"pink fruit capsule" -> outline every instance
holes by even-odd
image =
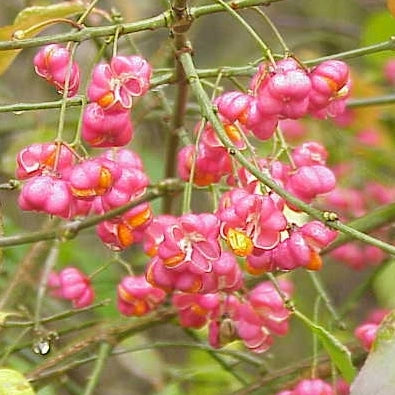
[[[143,276],[127,276],[122,279],[117,289],[118,303],[117,303],[119,311],[124,315],[129,316],[142,316],[147,314],[163,302],[166,294],[163,290],[156,288],[149,284]]]
[[[59,93],[63,93],[65,86],[66,79],[69,67],[70,57],[70,52],[63,46],[56,44],[52,44],[44,47],[34,56],[34,64],[36,73],[43,78],[56,87]],[[77,62],[72,62],[69,79],[68,92],[68,97],[71,97],[77,94],[80,82],[79,68]]]
[[[69,218],[71,210],[72,198],[68,182],[51,176],[43,175],[29,179],[23,187],[18,199],[18,203],[22,210],[43,212],[51,215],[55,215],[64,218]]]
[[[140,96],[146,93],[149,87],[150,80],[152,73],[152,69],[150,65],[146,60],[139,56],[134,55],[132,56],[117,56],[112,58],[110,64],[102,63],[96,66],[93,72],[91,81],[88,90],[88,96],[89,100],[93,101],[106,110],[115,110],[130,109],[132,106],[132,98],[136,96]]]
[[[82,308],[91,305],[94,299],[95,295],[93,288],[91,284],[90,278],[83,273],[78,269],[74,267],[66,267],[57,274],[54,272],[50,274],[48,285],[52,290],[53,295],[64,299],[72,301],[74,308]]]
[[[133,136],[133,128],[130,117],[129,111],[124,110],[107,112],[100,106],[95,103],[91,103],[84,109],[82,135],[83,139],[93,147],[119,147],[124,146],[129,143]]]

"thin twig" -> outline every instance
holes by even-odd
[[[83,338],[81,338],[75,343],[67,346],[53,357],[46,360],[25,376],[30,380],[28,381],[35,381],[47,370],[60,363],[66,359],[79,353],[86,350],[93,345],[109,341],[113,344],[117,343],[134,334],[145,330],[151,327],[162,324],[175,316],[174,310],[170,309],[159,312],[124,325],[119,324],[108,327],[104,327],[98,326],[97,330]]]
[[[91,376],[84,391],[83,395],[92,395],[95,389],[99,382],[100,376],[104,366],[107,359],[111,353],[112,349],[112,345],[107,342],[103,342],[100,346],[98,356]]]
[[[5,50],[20,49],[40,46],[51,43],[78,42],[89,40],[95,37],[114,36],[117,26],[113,25],[108,26],[94,27],[84,28],[77,32],[73,31],[66,33],[37,37],[31,39],[2,41],[0,43],[0,51]],[[120,24],[122,35],[127,34],[150,30],[150,31],[162,28],[167,28],[172,16],[170,11],[166,11],[156,16],[135,22]],[[214,4],[197,7],[193,7],[188,11],[192,19],[197,19],[203,16],[225,11],[221,5]],[[235,0],[231,2],[233,7],[239,9],[262,5],[268,5],[283,0]]]
[[[45,324],[75,316],[75,315],[89,311],[95,310],[95,309],[100,307],[107,306],[111,300],[110,299],[106,299],[86,307],[78,309],[70,309],[38,320],[39,324]],[[6,321],[0,326],[5,328],[22,327],[31,327],[36,323],[33,321]]]
[[[223,6],[231,16],[239,22],[250,35],[258,44],[261,49],[262,49],[265,56],[272,64],[275,68],[276,64],[270,49],[267,44],[266,44],[249,24],[234,10],[229,4],[222,0],[214,0]]]
[[[317,373],[318,357],[318,349],[319,345],[317,333],[313,333],[313,358],[311,370],[311,376],[313,379],[316,378]],[[318,321],[319,311],[321,299],[321,295],[318,295],[318,296],[315,302],[314,307],[313,320],[316,325],[318,325]]]
[[[332,316],[337,326],[342,329],[345,329],[345,324],[342,320],[339,314],[334,306],[330,297],[324,286],[318,273],[310,271],[307,271],[310,277],[317,292],[320,296],[324,302],[328,310]]]
[[[217,361],[220,366],[234,377],[242,384],[246,385],[248,383],[247,382],[243,376],[238,373],[233,369],[229,365],[226,360],[224,360],[221,356],[217,354],[215,349],[207,349],[207,353],[216,361]],[[193,339],[198,343],[200,343],[200,340],[196,333],[191,330],[187,329],[189,328],[184,328],[185,333]]]
[[[275,25],[269,17],[261,8],[257,7],[253,7],[253,10],[263,17],[266,22],[270,27],[279,41],[281,45],[282,46],[286,56],[290,54],[291,51],[289,49],[284,39],[279,31]]]
[[[174,21],[171,29],[174,40],[175,62],[177,85],[177,90],[174,109],[172,119],[170,132],[167,137],[166,141],[165,178],[170,178],[175,176],[176,170],[177,152],[179,141],[179,137],[178,130],[184,127],[185,116],[187,107],[188,91],[188,86],[183,68],[178,59],[178,55],[183,51],[187,51],[188,49],[186,32],[188,31],[192,21],[188,13],[188,4],[187,0],[173,0],[172,9],[174,17]],[[163,200],[163,213],[171,213],[173,200],[166,195]]]
[[[0,362],[0,366],[4,366],[4,365],[7,360],[9,356],[16,348],[25,335],[30,331],[30,328],[26,328],[18,334],[14,340],[9,346],[5,347],[3,354],[1,357]]]
[[[32,245],[22,260],[18,265],[13,277],[2,294],[0,300],[0,309],[2,309],[7,305],[11,305],[10,299],[16,292],[21,293],[24,288],[23,285],[26,281],[28,276],[33,270],[38,260],[46,251],[48,247],[47,243],[39,237],[38,239],[31,241],[36,243]],[[36,233],[46,233],[50,225],[49,221],[43,226],[43,230]],[[8,237],[0,237],[5,239]]]
[[[164,348],[190,348],[200,350],[205,352],[210,351],[220,355],[228,356],[245,363],[258,368],[262,367],[263,361],[259,358],[255,357],[249,353],[227,349],[214,349],[209,345],[202,343],[172,342],[155,342],[153,343],[145,344],[125,349],[117,350],[113,351],[109,356],[110,357],[148,350]],[[48,379],[59,376],[66,373],[71,370],[91,362],[96,361],[98,357],[96,355],[71,362],[54,369],[43,372],[40,376],[35,379],[34,382]]]
[[[35,332],[39,332],[41,320],[40,322],[41,309],[43,300],[46,290],[48,281],[50,274],[57,262],[58,257],[59,253],[59,241],[55,240],[49,252],[44,265],[44,269],[40,280],[37,292],[36,303],[34,315],[34,328]]]
[[[247,65],[249,66],[230,67],[230,66],[211,69],[197,69],[197,74],[203,78],[215,78],[221,71],[223,76],[230,79],[234,76],[252,76],[256,71],[256,67]],[[0,113],[5,112],[11,112],[20,113],[26,111],[34,111],[60,108],[63,100],[56,100],[58,101],[31,103],[21,103],[0,105]],[[350,99],[347,103],[347,108],[356,108],[374,106],[389,105],[395,103],[395,95],[392,94],[382,96],[366,98]],[[155,77],[152,80],[151,86],[152,88],[171,83],[177,82],[175,75],[172,71],[163,75]],[[86,97],[81,95],[80,95],[66,99],[66,106],[71,107],[80,106],[85,103]],[[246,89],[242,86],[238,87],[243,91]]]
[[[349,222],[346,224],[350,227],[361,232],[368,233],[373,230],[374,230],[391,223],[395,220],[395,203],[391,203],[377,208],[365,215]],[[321,251],[321,255],[326,254],[340,246],[352,240],[352,237],[349,235],[343,234],[338,237],[327,247]]]

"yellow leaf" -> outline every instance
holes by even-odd
[[[0,395],[35,395],[35,393],[30,385],[24,376],[18,372],[14,370],[8,369],[0,369]]]
[[[395,0],[387,0],[387,6],[389,10],[393,17],[394,16],[395,18]]]
[[[15,31],[27,29],[37,24],[56,18],[66,18],[79,13],[83,12],[85,8],[83,4],[79,2],[62,2],[57,4],[46,6],[34,6],[23,9],[17,16],[13,24],[1,27],[0,30],[0,41],[4,41],[11,40]],[[4,73],[21,50],[17,49],[18,50],[8,50],[0,52],[0,75]],[[24,38],[31,38],[38,34],[44,27],[40,29],[35,29],[26,35]]]

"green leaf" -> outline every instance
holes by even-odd
[[[366,22],[364,26],[361,45],[365,46],[388,40],[395,34],[395,27],[394,18],[386,11],[375,13],[370,15]],[[366,59],[370,64],[381,68],[387,60],[393,56],[392,51],[386,51],[373,54],[366,57]]]
[[[0,30],[0,41],[12,40],[15,31],[27,29],[37,24],[56,18],[66,18],[79,13],[83,12],[85,8],[83,4],[79,2],[62,2],[57,4],[46,6],[34,6],[23,9],[17,16],[13,24],[1,27]],[[21,50],[8,50],[0,52],[0,75],[3,74],[12,63]],[[24,38],[31,38],[38,34],[38,33],[45,28],[43,27],[26,34]]]
[[[380,305],[383,306],[391,307],[395,306],[395,295],[394,291],[395,277],[395,261],[394,259],[388,262],[384,268],[380,270],[379,274],[375,276],[373,284],[374,293],[378,300]]]
[[[339,340],[323,327],[314,323],[308,318],[301,313],[296,310],[295,315],[305,323],[313,333],[317,335],[322,344],[329,355],[332,361],[340,371],[344,379],[349,382],[352,382],[356,374],[356,370],[352,362],[351,354],[347,347],[340,342]]]
[[[35,393],[30,385],[24,376],[18,372],[14,370],[8,369],[0,369],[0,395],[34,395]]]
[[[394,393],[395,383],[395,372],[393,362],[395,358],[395,312],[392,312],[385,318],[380,327],[373,347],[365,363],[352,386],[350,395],[389,395]]]

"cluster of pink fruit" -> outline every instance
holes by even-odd
[[[331,385],[320,379],[306,379],[301,381],[291,390],[280,391],[277,395],[349,395],[350,391],[349,385],[343,380],[338,380],[335,386],[334,390]]]
[[[292,58],[287,58],[277,62],[276,67],[264,63],[259,66],[258,71],[251,81],[249,94],[237,91],[228,92],[218,97],[214,102],[218,110],[218,115],[230,140],[240,149],[247,148],[246,139],[251,134],[259,140],[267,140],[273,136],[280,119],[298,119],[308,114],[321,118],[328,116],[337,116],[344,112],[346,100],[349,96],[351,84],[348,65],[340,61],[326,61],[309,71],[302,68],[298,62]],[[179,152],[179,175],[185,180],[189,179],[192,163],[196,160],[194,171],[194,181],[196,185],[203,186],[217,182],[224,176],[232,175],[232,161],[227,149],[221,144],[211,124],[204,125],[198,124],[195,131],[199,132],[203,127],[197,153],[193,144],[185,147]],[[325,180],[322,185],[312,185],[313,191],[321,188],[324,193],[331,189],[327,172],[321,173],[324,169],[313,167],[321,163],[312,163],[309,168],[296,170],[306,178],[309,174],[314,180],[321,179]],[[307,166],[304,162],[301,166]]]
[[[262,282],[242,297],[230,294],[208,293],[210,294],[174,293],[172,300],[173,305],[177,308],[181,325],[185,327],[200,328],[209,323],[209,341],[212,347],[219,348],[239,338],[249,350],[259,353],[267,350],[273,343],[272,334],[283,336],[288,332],[288,321],[290,314],[277,291],[270,282]],[[280,286],[285,295],[290,296],[292,289],[292,285],[289,281],[281,280]]]
[[[152,72],[150,64],[140,56],[114,56],[109,63],[101,63],[95,66],[88,89],[87,96],[90,102],[84,111],[82,135],[85,141],[93,147],[115,147],[124,146],[129,143],[133,135],[133,129],[130,117],[130,111],[134,97],[142,96],[147,92]],[[67,87],[67,95],[71,97],[77,94],[80,82],[79,65],[71,59],[70,52],[65,48],[57,44],[47,46],[37,53],[34,59],[34,63],[37,74],[44,78],[55,87],[61,94]]]
[[[43,212],[68,219],[93,213],[100,214],[134,200],[144,193],[150,181],[144,171],[142,162],[137,154],[127,149],[109,150],[96,157],[89,159],[82,159],[70,145],[60,141],[52,143],[34,144],[22,149],[17,156],[18,167],[16,172],[18,179],[27,180],[18,199],[21,209]],[[94,147],[122,147],[132,139],[132,126],[130,118],[130,110],[133,97],[144,95],[148,89],[152,70],[148,62],[139,56],[119,56],[113,58],[110,64],[104,63],[95,67],[88,89],[89,105],[85,108],[83,120],[82,135],[85,142]],[[34,62],[37,73],[51,83],[61,92],[67,87],[66,80],[69,81],[69,96],[76,95],[79,85],[79,66],[71,60],[69,50],[54,44],[43,48],[35,57]],[[115,248],[125,248],[142,237],[142,232],[153,216],[149,204],[141,204],[115,220],[102,222],[97,228],[97,232],[104,242]]]
[[[203,129],[196,160],[194,183],[207,186],[226,175],[230,188],[221,198],[216,213],[186,214],[179,217],[164,215],[153,218],[149,204],[141,204],[122,215],[98,225],[97,233],[105,244],[115,250],[121,250],[139,241],[150,258],[145,276],[124,277],[118,286],[118,308],[122,314],[141,316],[151,311],[164,301],[167,293],[173,293],[172,302],[179,312],[181,326],[197,328],[209,323],[209,340],[214,347],[219,347],[237,338],[242,340],[248,348],[256,352],[263,352],[273,343],[272,334],[283,335],[288,331],[289,311],[272,283],[263,282],[251,290],[245,288],[243,271],[235,257],[245,258],[245,270],[254,275],[269,271],[290,270],[302,267],[317,271],[321,266],[320,251],[336,237],[336,233],[315,220],[300,226],[288,222],[284,206],[297,210],[278,195],[264,188],[253,175],[243,168],[232,170],[231,158],[210,124],[200,124]],[[91,147],[112,147],[95,158],[80,158],[72,146],[62,142],[34,144],[23,149],[18,156],[17,178],[27,180],[18,199],[21,209],[38,211],[68,219],[93,213],[100,214],[133,201],[143,194],[149,182],[138,155],[122,147],[133,137],[130,113],[133,98],[147,92],[152,71],[150,65],[140,56],[116,56],[108,63],[99,64],[94,69],[87,96],[90,102],[84,111],[82,137]],[[221,120],[230,139],[241,149],[247,148],[245,134],[252,132],[258,139],[265,140],[272,136],[279,120],[285,118],[298,118],[310,113],[320,117],[341,113],[350,87],[348,67],[340,61],[325,62],[308,72],[291,57],[278,62],[276,68],[263,63],[251,83],[251,94],[236,92],[225,93],[215,101]],[[291,165],[269,159],[257,159],[257,165],[280,185],[308,204],[319,195],[329,192],[335,187],[335,176],[326,165],[327,153],[322,145],[310,141],[290,151]],[[61,91],[67,89],[70,96],[78,92],[79,78],[78,66],[71,61],[69,51],[57,45],[51,45],[40,51],[35,58],[36,71]],[[52,274],[50,284],[56,296],[73,301],[75,307],[89,306],[94,296],[90,278],[75,268],[66,268],[58,274]],[[194,147],[188,146],[180,152],[178,165],[181,178],[188,180],[194,158]],[[292,293],[292,285],[286,280],[279,282],[285,297]],[[220,244],[222,238],[227,248]]]
[[[88,277],[75,267],[66,267],[58,273],[52,271],[48,280],[48,285],[51,291],[52,296],[71,301],[74,308],[81,308],[91,305],[95,297],[94,289],[91,285],[90,278]]]

